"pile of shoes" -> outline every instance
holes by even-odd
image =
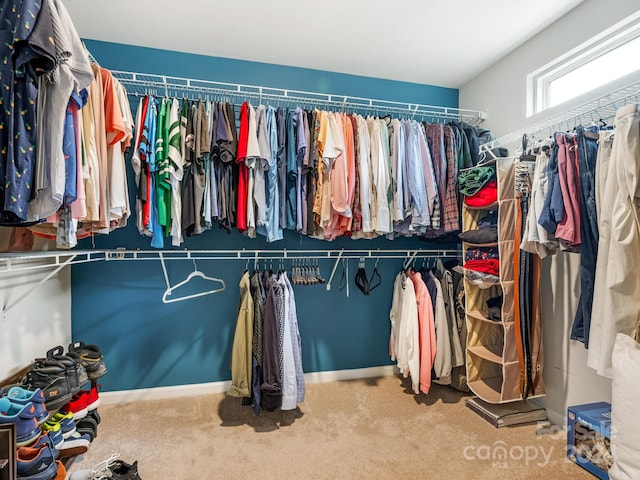
[[[0,388],[0,424],[15,424],[16,434],[18,480],[64,480],[66,476],[64,459],[85,453],[91,443],[97,436],[97,427],[101,420],[97,410],[100,401],[98,379],[107,373],[102,354],[97,346],[78,342],[70,345],[67,354],[60,345],[48,351],[45,358],[36,359],[20,383]]]
[[[98,480],[107,479],[130,480],[142,480],[139,475],[136,461],[131,464],[118,459],[119,454],[115,453],[108,459],[98,464],[91,470],[80,470],[71,474],[69,480]]]

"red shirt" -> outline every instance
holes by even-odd
[[[237,217],[236,224],[239,232],[243,232],[247,230],[247,206],[248,184],[249,172],[244,160],[246,159],[247,151],[249,128],[249,110],[248,105],[245,101],[240,108],[240,126],[237,150],[236,161],[239,165],[238,183],[237,192]]]

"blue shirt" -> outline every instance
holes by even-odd
[[[4,0],[0,7],[0,39],[3,55],[0,56],[0,78],[1,82],[0,103],[0,198],[1,206],[0,224],[17,224],[26,220],[34,180],[35,164],[37,92],[38,82],[37,75],[55,68],[55,47],[49,39],[54,36],[47,2],[42,3],[38,0]]]
[[[544,228],[549,234],[554,235],[558,224],[562,219],[564,214],[564,205],[562,193],[560,186],[560,181],[558,171],[558,146],[555,142],[549,159],[547,171],[548,181],[548,191],[544,201],[543,208],[538,219],[538,224]]]
[[[283,239],[283,232],[279,222],[279,202],[278,179],[277,163],[278,143],[277,128],[275,110],[273,107],[268,107],[266,111],[267,131],[270,147],[270,154],[268,159],[268,168],[265,180],[266,186],[266,214],[265,225],[256,227],[256,232],[267,237],[267,242],[271,242]]]

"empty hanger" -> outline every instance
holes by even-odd
[[[163,254],[160,252],[160,258],[167,288],[164,293],[162,299],[163,303],[172,303],[182,301],[216,293],[227,289],[224,280],[218,278],[210,277],[198,270],[195,260],[193,260],[194,266],[194,271],[192,272],[182,281],[173,286],[170,285]],[[172,292],[190,282],[193,278],[200,278],[207,281],[218,282],[222,287],[180,297],[168,298],[172,293]]]

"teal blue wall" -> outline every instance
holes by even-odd
[[[229,358],[239,298],[238,283],[245,267],[245,261],[208,261],[198,261],[198,268],[211,276],[222,278],[228,287],[224,292],[183,302],[163,304],[161,300],[165,285],[159,261],[107,262],[76,265],[72,266],[72,334],[74,339],[98,344],[103,351],[110,373],[101,379],[103,391],[122,390],[210,382],[230,379]],[[86,45],[103,67],[107,68],[321,92],[458,107],[458,90],[305,69],[188,54],[86,40]],[[367,367],[391,364],[388,354],[389,318],[393,278],[402,264],[402,260],[381,260],[378,267],[383,279],[382,285],[366,298],[352,284],[358,261],[350,260],[350,298],[338,289],[341,272],[339,267],[331,292],[322,286],[295,287],[305,373]],[[261,236],[252,240],[236,233],[228,234],[217,227],[199,236],[188,238],[181,248],[198,249],[368,249],[443,248],[417,239],[357,241],[342,238],[332,242],[313,240],[285,230],[284,241],[267,244]],[[109,235],[81,241],[80,248],[110,248],[149,249],[149,238],[139,236],[132,217],[128,226]],[[170,261],[167,268],[173,284],[184,279],[194,267],[189,261]],[[333,264],[320,260],[321,273],[328,278]],[[367,265],[369,273],[373,267],[371,259]]]

